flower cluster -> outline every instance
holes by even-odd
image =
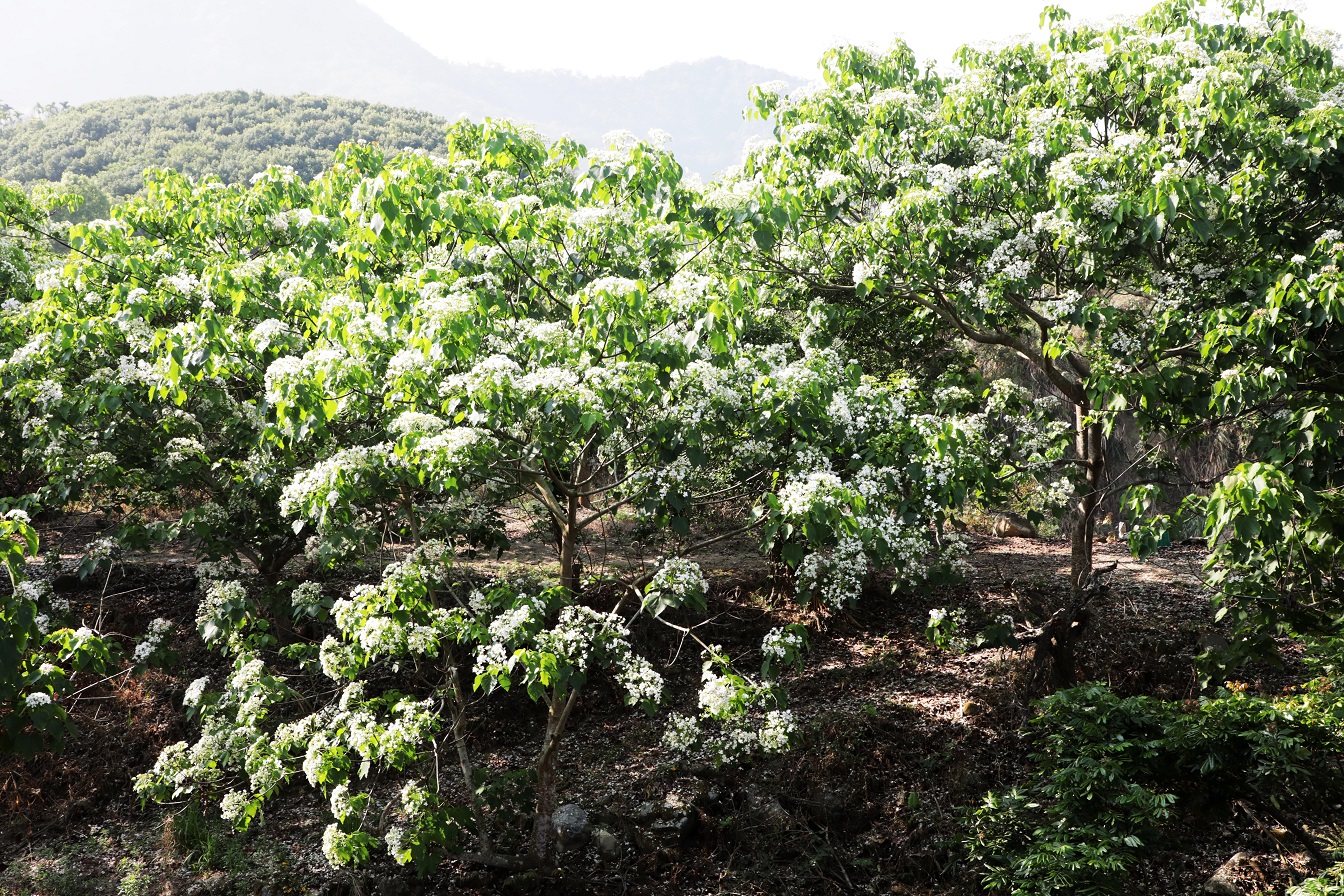
[[[763,659],[763,670],[767,677],[774,671],[792,665],[801,666],[803,653],[806,648],[806,638],[805,631],[800,625],[792,624],[785,627],[777,627],[768,632],[762,640],[761,651]]]
[[[655,607],[675,607],[700,603],[708,592],[709,585],[698,563],[681,557],[668,557],[663,560],[645,589],[645,605]]]
[[[204,676],[196,679],[186,688],[183,699],[183,705],[187,707],[195,707],[199,706],[205,694],[205,689],[210,680],[209,676]]]
[[[321,584],[314,582],[304,582],[297,586],[291,593],[291,606],[296,616],[303,615],[318,616],[323,608],[323,596]]]
[[[145,663],[158,652],[162,649],[172,628],[171,622],[161,618],[155,618],[149,625],[144,638],[138,643],[134,653],[134,662],[139,663]]]

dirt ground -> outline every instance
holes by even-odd
[[[849,893],[957,894],[978,892],[955,850],[960,808],[978,804],[986,791],[1022,782],[1030,767],[1024,725],[1032,711],[1031,658],[1018,649],[938,650],[923,634],[931,608],[964,609],[972,628],[1006,613],[1022,628],[1045,619],[1067,594],[1068,547],[1059,542],[973,537],[967,580],[893,596],[879,576],[853,612],[814,621],[807,667],[786,682],[802,734],[798,747],[781,757],[735,769],[672,762],[659,745],[663,723],[623,709],[613,689],[594,685],[580,703],[561,761],[563,802],[577,802],[618,839],[619,855],[601,858],[593,848],[566,857],[558,876],[545,880],[449,864],[424,881],[382,859],[358,876],[328,870],[317,845],[328,819],[322,798],[300,783],[267,807],[264,823],[245,835],[232,835],[185,805],[142,807],[131,789],[131,776],[149,767],[162,746],[193,736],[180,705],[187,682],[226,668],[194,636],[195,578],[186,553],[127,557],[106,581],[92,582],[67,595],[85,619],[102,613],[110,630],[140,631],[156,615],[174,621],[176,658],[169,669],[92,683],[68,705],[79,732],[63,754],[0,761],[0,895],[173,894],[404,893],[783,894]],[[1119,691],[1182,699],[1198,695],[1192,660],[1213,623],[1200,581],[1203,548],[1178,546],[1140,563],[1113,545],[1097,545],[1097,565],[1118,563],[1078,653],[1085,679],[1108,682]],[[1246,892],[1280,893],[1304,871],[1307,860],[1246,816],[1182,819],[1171,838],[1141,864],[1128,891],[1139,896],[1191,893],[1234,853],[1246,854],[1238,869]],[[769,569],[748,546],[727,543],[703,564],[712,573],[714,618],[701,635],[737,656],[750,657],[769,628],[804,617],[773,590]],[[492,715],[472,734],[488,765],[517,767],[529,758],[539,721],[535,708],[521,700]],[[636,632],[641,647],[666,675],[670,708],[691,708],[699,683],[699,663],[674,634],[658,626]],[[1291,656],[1283,667],[1249,670],[1251,687],[1271,694],[1301,675]],[[481,560],[482,572],[508,563],[544,568],[550,561],[543,541],[524,545],[504,560]],[[43,533],[46,545],[77,545],[90,524],[76,521]],[[620,557],[587,557],[586,565],[641,562],[642,553],[628,544]],[[646,830],[671,816],[678,828],[651,840]]]

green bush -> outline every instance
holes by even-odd
[[[1042,701],[1035,720],[1036,770],[1025,787],[990,793],[970,817],[967,851],[988,889],[1022,895],[1122,893],[1124,881],[1143,849],[1160,838],[1178,803],[1200,794],[1245,801],[1275,817],[1297,806],[1318,808],[1341,790],[1332,761],[1344,747],[1344,702],[1328,687],[1311,687],[1299,695],[1268,700],[1229,689],[1192,707],[1145,697],[1121,697],[1102,684],[1091,684],[1057,693]]]

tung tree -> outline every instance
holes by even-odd
[[[875,566],[890,566],[905,584],[956,561],[959,543],[936,533],[945,509],[986,488],[1015,448],[996,433],[1003,419],[1030,415],[1022,391],[1002,386],[989,413],[966,407],[966,393],[922,395],[909,380],[868,378],[827,338],[823,314],[797,338],[753,338],[772,313],[752,285],[702,262],[749,213],[720,211],[684,183],[671,155],[633,139],[593,153],[564,140],[552,145],[505,125],[454,128],[446,158],[348,147],[325,176],[275,192],[275,170],[248,187],[172,192],[182,203],[133,206],[140,220],[162,219],[169,234],[225,208],[234,228],[275,233],[274,242],[245,253],[183,248],[209,271],[191,321],[155,338],[155,400],[191,395],[210,381],[246,383],[265,429],[245,450],[285,478],[274,504],[319,566],[391,542],[405,553],[374,582],[336,598],[318,580],[270,588],[288,596],[295,620],[324,627],[320,645],[278,632],[258,614],[257,584],[216,564],[202,570],[201,634],[235,659],[222,689],[201,681],[188,693],[203,736],[167,750],[137,786],[156,799],[191,792],[218,797],[225,817],[245,828],[284,782],[300,773],[332,798],[324,850],[334,863],[363,861],[381,840],[397,861],[431,865],[448,852],[499,865],[553,862],[564,736],[591,679],[612,677],[629,705],[653,711],[665,700],[662,673],[638,649],[642,629],[662,622],[691,638],[708,602],[696,552],[731,538],[753,539],[798,570],[799,598],[822,610],[852,603]],[[801,658],[802,632],[783,628],[766,638],[760,676],[742,673],[716,645],[704,643],[703,685],[693,713],[673,715],[665,746],[725,761],[787,747],[793,726],[774,678]],[[535,760],[503,777],[488,774],[471,731],[484,694],[521,690],[544,711]],[[461,564],[462,553],[509,547],[499,516],[508,507],[554,538],[554,579],[484,578]],[[626,520],[662,533],[657,562],[603,562],[592,548],[610,526]],[[523,776],[534,792],[530,836],[518,843],[499,804]],[[306,717],[284,717],[287,694],[323,691],[318,672],[339,689]],[[436,772],[441,754],[460,767],[456,784]],[[170,259],[180,244],[169,238],[144,254]],[[383,816],[364,810],[376,799],[389,805]],[[389,796],[383,776],[404,784]]]
[[[1214,309],[1233,308],[1338,220],[1338,115],[1320,104],[1340,88],[1327,40],[1288,11],[1271,11],[1259,2],[1168,0],[1137,19],[1098,26],[1075,25],[1055,6],[1042,15],[1049,37],[987,50],[961,49],[958,72],[946,77],[920,65],[900,42],[885,54],[844,46],[824,56],[822,84],[787,95],[763,87],[754,94],[757,113],[774,120],[777,142],[754,147],[744,162],[733,195],[751,197],[757,226],[741,252],[782,282],[847,307],[869,326],[906,334],[922,327],[1016,354],[1064,402],[1074,432],[1073,447],[1049,475],[1067,477],[1075,502],[1071,575],[1074,596],[1043,633],[1060,685],[1073,681],[1072,641],[1086,615],[1097,508],[1122,471],[1107,469],[1106,439],[1117,414],[1128,412],[1157,428],[1170,394],[1197,394],[1199,350],[1190,324]]]

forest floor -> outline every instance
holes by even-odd
[[[130,778],[150,767],[162,746],[194,736],[181,708],[184,689],[195,678],[227,668],[194,635],[197,594],[191,558],[184,552],[124,557],[109,578],[65,595],[87,619],[102,614],[108,628],[138,632],[157,615],[175,622],[177,658],[169,669],[93,683],[68,704],[79,732],[62,754],[0,761],[0,895],[23,896],[263,894],[566,893],[619,894],[974,894],[975,880],[957,860],[962,810],[978,805],[986,792],[1023,782],[1029,769],[1034,662],[1027,651],[1008,649],[938,650],[923,634],[931,608],[964,609],[972,632],[1005,612],[1021,623],[1044,620],[1067,596],[1068,547],[1055,541],[971,537],[971,571],[963,582],[893,596],[879,579],[851,613],[830,617],[814,628],[806,668],[786,681],[802,738],[790,753],[742,769],[672,762],[660,745],[663,722],[624,710],[614,689],[594,684],[580,703],[561,760],[562,802],[577,802],[617,840],[616,854],[603,857],[593,848],[566,856],[556,876],[545,879],[448,864],[424,881],[382,858],[357,875],[329,870],[318,846],[328,819],[324,800],[300,782],[267,806],[264,821],[243,836],[226,833],[219,822],[185,805],[141,807]],[[1117,563],[1078,652],[1084,679],[1110,683],[1118,692],[1187,700],[1199,695],[1192,660],[1213,626],[1200,578],[1202,547],[1174,547],[1140,563],[1114,545],[1098,544],[1096,563]],[[1182,817],[1166,840],[1143,860],[1126,891],[1141,896],[1194,893],[1234,853],[1245,854],[1237,869],[1244,893],[1278,894],[1305,872],[1307,858],[1249,817]],[[751,654],[769,628],[802,618],[771,587],[770,570],[745,546],[728,544],[704,564],[712,574],[714,620],[700,634],[735,655]],[[472,733],[489,764],[516,767],[527,759],[540,722],[535,708],[520,698]],[[698,663],[672,631],[658,627],[636,634],[644,651],[665,673],[672,707],[688,710],[698,688]],[[1270,695],[1301,679],[1302,671],[1290,653],[1282,665],[1243,672],[1252,690]],[[96,523],[74,518],[43,532],[46,545],[78,544]],[[512,563],[545,564],[545,551],[515,553]],[[621,562],[638,562],[639,545],[626,543]]]

